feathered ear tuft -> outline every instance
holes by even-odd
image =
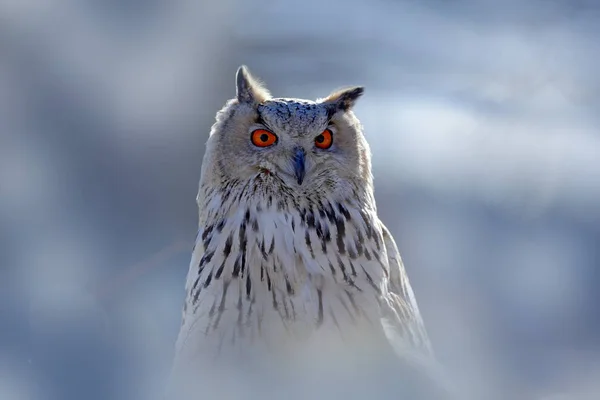
[[[238,68],[236,75],[236,97],[240,103],[254,104],[258,104],[270,98],[271,96],[269,92],[263,84],[259,80],[252,76],[248,69],[244,64]]]
[[[364,93],[364,87],[360,86],[356,86],[338,90],[332,93],[327,97],[321,101],[324,103],[330,104],[332,107],[332,112],[343,111],[347,111],[353,108],[357,99]]]

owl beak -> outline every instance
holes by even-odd
[[[305,152],[303,148],[298,148],[295,152],[293,159],[294,169],[295,175],[297,179],[297,183],[300,185],[302,184],[305,176]]]

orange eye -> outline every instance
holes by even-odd
[[[327,149],[332,146],[333,141],[333,137],[332,133],[329,129],[325,129],[322,133],[315,138],[315,146],[322,149]]]
[[[251,135],[251,140],[254,145],[260,147],[267,147],[272,145],[277,142],[277,136],[269,131],[262,129],[258,129],[253,131]]]

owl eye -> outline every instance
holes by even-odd
[[[315,138],[315,146],[321,149],[326,149],[330,148],[333,142],[333,137],[332,133],[329,129],[325,129],[322,133]]]
[[[272,145],[277,142],[277,136],[271,132],[263,129],[258,129],[253,131],[251,135],[251,140],[254,145],[258,147],[267,147]]]

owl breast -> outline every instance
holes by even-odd
[[[379,233],[368,212],[350,202],[339,202],[324,198],[313,199],[288,197],[276,202],[273,197],[256,195],[242,202],[242,196],[214,194],[217,200],[207,197],[188,278],[186,306],[184,312],[185,338],[180,338],[180,346],[190,340],[202,348],[201,352],[241,351],[290,348],[290,343],[299,344],[317,340],[321,343],[334,342],[361,330],[370,330],[379,325],[373,318],[379,314],[378,307],[386,266],[380,259]],[[215,209],[210,204],[222,204]]]

